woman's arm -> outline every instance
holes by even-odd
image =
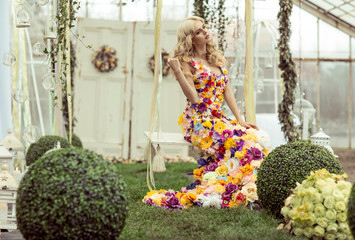
[[[234,94],[231,87],[230,81],[228,81],[225,88],[224,97],[226,102],[228,106],[231,110],[236,119],[240,124],[241,125],[245,127],[251,127],[257,129],[259,128],[254,124],[245,122],[241,116],[238,107]]]
[[[179,60],[175,58],[168,59],[168,63],[172,69],[176,78],[180,85],[182,89],[184,94],[190,101],[190,102],[194,104],[198,102],[198,94],[195,88],[190,68],[190,67],[187,63],[183,62],[181,66]],[[183,74],[185,73],[191,73],[189,74]]]

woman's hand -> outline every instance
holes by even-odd
[[[168,61],[168,63],[171,68],[175,74],[179,72],[180,70],[181,72],[181,66],[179,60],[176,58],[169,58]]]
[[[256,125],[256,124],[246,122],[242,121],[244,122],[240,122],[240,125],[248,129],[249,128],[253,128],[257,130],[259,130],[259,129]]]

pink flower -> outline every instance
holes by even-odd
[[[231,130],[227,129],[225,129],[221,135],[221,139],[224,141],[229,138],[233,136],[233,132]]]

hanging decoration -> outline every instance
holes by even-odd
[[[6,52],[4,55],[3,60],[3,64],[7,66],[11,66],[15,64],[16,60],[16,56],[11,52]]]
[[[28,9],[22,4],[21,4],[17,7],[16,12],[16,27],[19,28],[25,28],[30,27],[30,21],[31,17]]]
[[[37,41],[33,46],[33,54],[37,56],[39,56],[44,55],[44,51],[46,47],[44,43],[41,41]]]
[[[299,138],[297,130],[294,124],[293,117],[291,114],[292,109],[295,103],[295,93],[294,93],[297,83],[296,79],[295,66],[289,46],[289,39],[291,34],[290,29],[290,25],[291,25],[289,17],[290,17],[292,10],[293,4],[292,0],[279,0],[280,10],[278,14],[280,37],[278,45],[279,51],[279,57],[280,59],[279,68],[282,72],[281,77],[284,83],[284,87],[283,98],[278,108],[279,120],[282,126],[281,128],[287,141],[290,142],[297,140]]]
[[[112,71],[117,67],[117,63],[118,59],[116,56],[116,51],[113,47],[109,47],[105,45],[101,47],[93,54],[93,58],[92,62],[94,66],[98,71],[103,72],[108,72]]]
[[[165,77],[169,74],[170,70],[170,66],[168,64],[169,54],[166,50],[162,49],[161,53],[162,65],[162,73],[163,77]],[[154,75],[155,63],[155,59],[154,55],[150,58],[149,63],[149,68],[152,72]]]

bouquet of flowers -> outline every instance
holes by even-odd
[[[311,172],[310,176],[300,184],[298,183],[292,194],[285,200],[285,205],[281,210],[282,215],[285,217],[286,223],[279,226],[279,228],[287,229],[294,234],[298,236],[304,236],[311,239],[353,239],[347,221],[347,207],[352,184],[344,179],[348,176],[345,174],[341,175],[331,174],[325,169],[320,169],[315,172]]]

